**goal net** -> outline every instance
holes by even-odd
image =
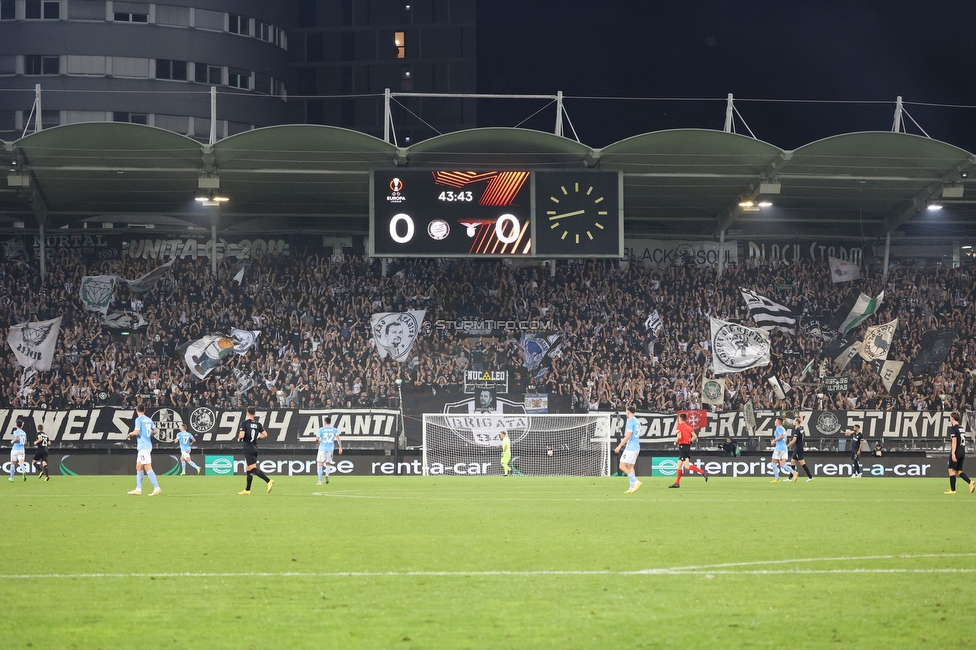
[[[500,463],[502,443],[499,433],[504,430],[511,443],[511,466],[515,475],[540,476],[610,476],[610,414],[537,415],[490,413],[464,414],[423,414],[423,475],[502,475],[503,471]]]

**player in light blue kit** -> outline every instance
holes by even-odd
[[[782,470],[791,476],[796,472],[786,463],[789,455],[788,446],[788,436],[784,426],[782,417],[776,417],[775,422],[776,426],[773,439],[774,449],[772,456],[773,462],[774,479],[772,482],[780,482],[780,470]]]
[[[641,429],[640,424],[635,415],[635,407],[629,405],[626,410],[627,418],[624,437],[614,450],[618,454],[623,446],[624,450],[620,457],[619,467],[629,478],[630,486],[626,493],[636,492],[643,483],[636,478],[634,470],[636,462],[640,449],[640,438]]]
[[[337,429],[331,425],[331,416],[326,416],[324,420],[324,426],[320,427],[316,435],[316,439],[319,445],[316,459],[317,465],[318,483],[315,485],[322,485],[323,472],[325,475],[325,482],[329,484],[329,468],[325,466],[333,464],[333,453],[336,443],[338,443],[338,453],[342,455],[342,448],[341,439]]]
[[[176,435],[176,442],[180,445],[181,459],[180,457],[182,469],[181,475],[186,475],[186,469],[187,463],[196,470],[198,475],[201,473],[201,467],[192,462],[191,455],[191,446],[195,443],[195,439],[192,434],[187,431],[185,423],[179,422],[180,430]]]
[[[27,441],[27,433],[22,429],[24,421],[17,419],[16,427],[12,432],[12,446],[10,454],[10,476],[9,481],[14,482],[15,478],[15,474],[18,469],[23,472],[24,481],[26,481],[29,468],[26,464],[25,460],[26,456],[25,445]]]
[[[135,429],[126,436],[126,440],[137,435],[136,484],[136,488],[127,494],[134,495],[142,495],[141,488],[144,474],[148,476],[155,489],[149,496],[154,496],[160,494],[161,490],[151,464],[151,452],[152,448],[151,435],[156,426],[151,419],[145,415],[145,406],[141,404],[136,408],[137,416],[135,423]]]

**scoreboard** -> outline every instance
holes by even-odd
[[[375,169],[370,174],[370,254],[379,257],[572,257],[623,257],[622,176],[617,172],[593,171],[545,171],[521,169],[485,170],[414,169]]]

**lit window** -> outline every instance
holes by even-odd
[[[405,58],[405,37],[404,32],[400,31],[395,32],[395,36],[394,40],[396,48],[397,53],[396,58],[401,59]]]

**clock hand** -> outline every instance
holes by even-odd
[[[585,213],[585,210],[581,210],[555,215],[550,216],[548,217],[550,221],[553,221],[569,217],[580,215]]]

